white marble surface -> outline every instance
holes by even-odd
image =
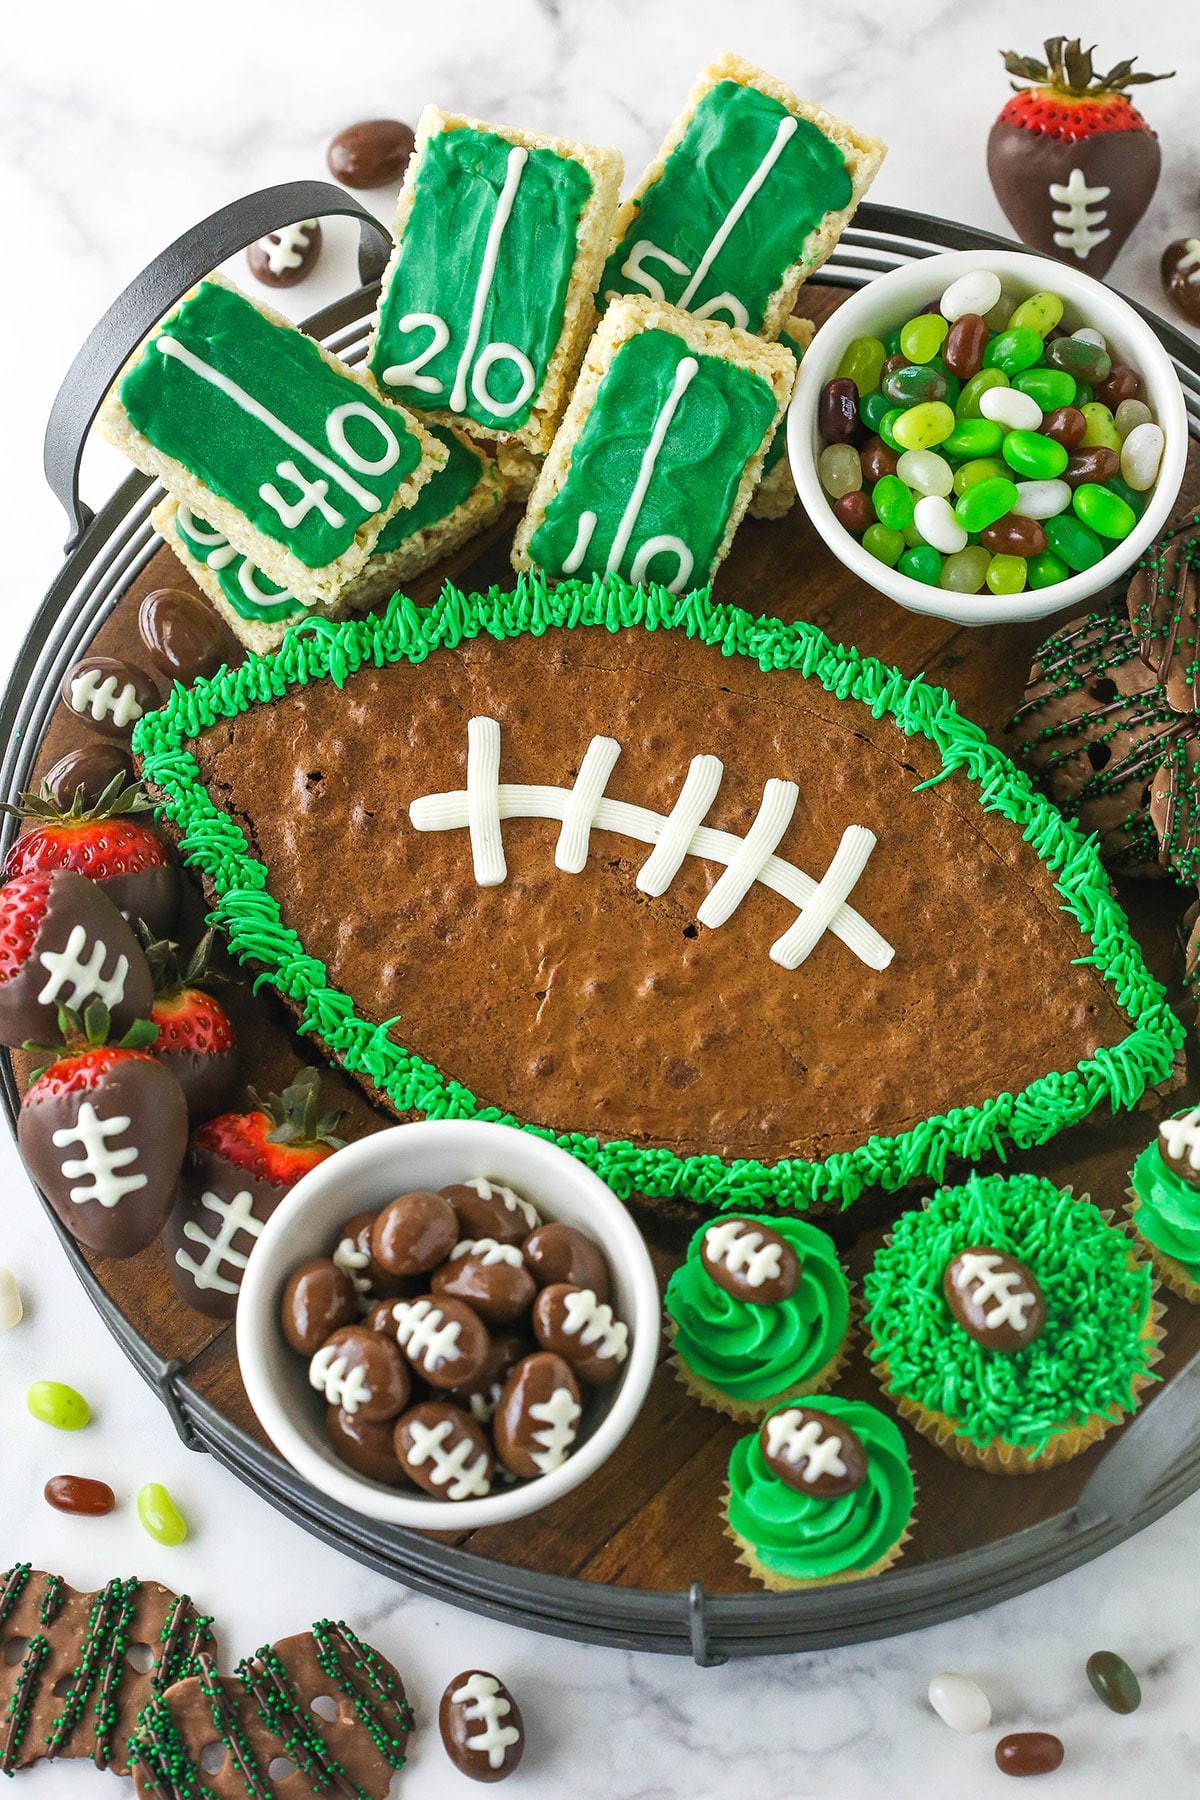
[[[879,6],[764,0],[732,10],[711,0],[541,0],[491,4],[210,0],[203,9],[64,0],[20,9],[8,28],[0,91],[0,188],[5,250],[0,309],[7,351],[1,476],[7,551],[0,617],[0,667],[7,666],[57,560],[62,521],[40,478],[39,438],[57,382],[91,323],[138,268],[184,227],[237,194],[274,181],[324,174],[323,147],[332,131],[362,116],[414,117],[427,97],[479,114],[618,144],[636,173],[702,62],[731,46],[893,145],[875,198],[1004,230],[983,166],[987,128],[1007,94],[997,43],[1034,53],[1048,30],[1085,32],[1109,62],[1136,50],[1147,67],[1181,72],[1143,102],[1164,143],[1164,177],[1152,210],[1112,271],[1114,285],[1158,305],[1157,258],[1167,239],[1200,229],[1200,27],[1192,0],[1166,0],[1137,14],[1109,0],[1045,6],[1014,0],[1000,9],[910,0]],[[1099,1563],[1000,1609],[919,1635],[828,1654],[700,1671],[686,1663],[558,1644],[410,1595],[300,1534],[208,1460],[188,1454],[73,1282],[7,1141],[0,1145],[0,1260],[20,1276],[30,1317],[0,1342],[0,1563],[26,1556],[84,1586],[132,1569],[188,1589],[216,1614],[236,1654],[327,1613],[343,1615],[402,1666],[426,1726],[445,1680],[469,1660],[504,1673],[525,1706],[531,1749],[513,1795],[631,1800],[730,1795],[897,1800],[1007,1791],[991,1757],[1000,1730],[1047,1727],[1064,1737],[1069,1759],[1047,1790],[1068,1799],[1177,1800],[1200,1792],[1200,1660],[1194,1580],[1200,1497]],[[994,1698],[996,1728],[973,1740],[953,1737],[923,1701],[930,1675],[944,1666],[974,1673]],[[93,1399],[97,1420],[81,1439],[58,1438],[25,1415],[24,1388],[44,1374],[73,1381]],[[45,1477],[69,1468],[109,1478],[124,1504],[105,1522],[63,1520],[40,1499]],[[1082,1678],[1089,1650],[1118,1647],[1141,1672],[1147,1699],[1132,1720],[1106,1714]],[[150,1544],[131,1517],[131,1494],[150,1477],[167,1481],[192,1522],[193,1538],[178,1551]],[[320,275],[282,300],[299,314],[346,290],[352,279],[353,228],[334,222]],[[402,1791],[420,1800],[472,1791],[444,1762],[434,1729],[425,1731]],[[21,1778],[31,1796],[85,1795],[102,1787],[91,1767],[61,1765]],[[120,474],[113,458],[91,455],[86,490],[94,502]],[[392,195],[370,195],[386,219]]]

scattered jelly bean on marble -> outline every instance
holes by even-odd
[[[1097,1651],[1088,1658],[1086,1672],[1090,1684],[1101,1701],[1113,1712],[1126,1715],[1136,1711],[1141,1702],[1142,1694],[1138,1678],[1126,1661],[1113,1651]]]
[[[188,1527],[165,1486],[152,1482],[144,1485],[137,1491],[136,1506],[139,1520],[148,1535],[158,1542],[168,1546],[176,1546],[188,1537]]]
[[[995,1750],[995,1760],[1001,1771],[1012,1776],[1027,1776],[1052,1772],[1060,1766],[1064,1757],[1064,1746],[1059,1738],[1047,1732],[1024,1732],[1010,1734],[998,1741]]]
[[[95,1517],[107,1515],[115,1507],[115,1497],[111,1487],[98,1479],[68,1475],[62,1475],[49,1478],[44,1487],[44,1497],[50,1506],[64,1513]]]
[[[946,1670],[934,1676],[929,1685],[928,1696],[930,1704],[937,1715],[953,1730],[964,1733],[973,1733],[986,1729],[991,1722],[992,1710],[986,1695],[978,1683],[970,1677]]]
[[[91,1410],[83,1396],[66,1384],[49,1380],[40,1380],[33,1383],[27,1392],[27,1407],[32,1416],[42,1422],[58,1429],[72,1431],[85,1427],[91,1419]]]
[[[21,1322],[24,1312],[21,1294],[16,1278],[7,1268],[0,1268],[0,1330],[11,1329]]]

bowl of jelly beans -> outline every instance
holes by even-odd
[[[1164,526],[1183,480],[1187,446],[1186,412],[1174,366],[1149,325],[1113,291],[1063,264],[1021,253],[998,250],[938,255],[875,278],[823,324],[802,364],[788,423],[789,454],[800,498],[814,526],[839,559],[859,577],[906,608],[969,625],[1035,620],[1088,600],[1132,567]]]

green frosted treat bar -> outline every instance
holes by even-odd
[[[517,436],[536,452],[548,448],[594,319],[592,302],[615,213],[623,162],[617,152],[499,128],[426,107],[399,201],[393,258],[385,275],[369,366],[382,389],[415,408],[489,436]]]
[[[751,518],[774,519],[784,516],[791,508],[797,495],[787,455],[787,431],[786,417],[781,419],[764,457],[763,475],[751,498],[748,509]],[[793,315],[786,322],[778,343],[790,351],[798,367],[806,349],[811,342],[816,328],[811,320]]]
[[[761,473],[763,457],[795,381],[796,365],[789,352],[713,321],[701,321],[650,301],[623,299],[612,305],[592,341],[576,392],[531,497],[514,545],[514,568],[539,568],[552,579],[617,572],[635,584],[658,583],[675,593],[706,584],[723,558]]]
[[[178,558],[193,581],[241,642],[255,653],[266,654],[278,648],[288,625],[312,613],[332,616],[332,610],[318,605],[308,606],[288,590],[269,580],[249,559],[232,547],[225,535],[187,506],[168,496],[152,511],[151,522]]]
[[[404,409],[381,397],[371,378],[354,373],[283,319],[254,303],[216,276],[193,288],[136,352],[108,396],[99,418],[104,433],[144,471],[161,479],[169,492],[262,569],[266,578],[305,601],[330,603],[365,563],[385,522],[398,508],[410,506],[422,486],[445,459],[446,451]]]
[[[720,315],[734,326],[772,339],[779,336],[803,280],[827,259],[882,162],[886,147],[798,98],[773,77],[735,57],[726,55],[703,71],[656,158],[618,215],[613,246],[601,279],[601,305],[621,294],[645,294],[703,318]]]

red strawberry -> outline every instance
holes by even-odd
[[[127,785],[119,774],[107,786],[94,806],[88,807],[82,785],[76,791],[68,809],[64,811],[46,783],[39,795],[23,794],[17,806],[3,809],[33,822],[18,836],[5,861],[5,877],[69,868],[95,882],[127,917],[143,919],[156,938],[168,933],[174,923],[179,905],[179,877],[167,845],[149,825],[135,815],[149,811],[151,805],[139,783]]]
[[[35,1079],[22,1100],[17,1129],[19,1149],[34,1179],[68,1232],[101,1254],[120,1258],[137,1254],[156,1238],[171,1208],[187,1143],[186,1103],[175,1077],[143,1047],[153,1041],[154,1028],[145,1021],[137,1022],[119,1043],[108,1043],[109,1014],[101,1002],[92,1001],[82,1016],[63,1007],[59,1015],[63,1043],[46,1070]]]
[[[146,955],[154,981],[155,997],[148,1016],[159,1030],[153,1053],[175,1074],[186,1096],[192,1127],[212,1118],[226,1101],[236,1073],[237,1057],[234,1031],[224,1007],[200,983],[209,978],[208,963],[215,935],[210,929],[183,969],[179,966],[178,945],[169,941],[147,942]]]
[[[177,1203],[168,1221],[165,1240],[169,1272],[179,1294],[197,1310],[216,1317],[233,1317],[246,1262],[267,1220],[294,1184],[341,1146],[334,1134],[341,1114],[317,1117],[319,1073],[310,1067],[301,1071],[282,1095],[269,1097],[262,1108],[242,1114],[227,1113],[211,1120],[194,1133]]]
[[[117,1031],[124,1031],[148,1012],[154,994],[149,968],[128,924],[97,884],[66,868],[20,875],[0,888],[0,1042],[14,1047],[30,1040],[45,1041],[55,1035],[60,1005],[77,1010],[99,998],[110,1011]]]
[[[1083,49],[1080,40],[1057,37],[1045,41],[1046,62],[1003,52],[1007,72],[1036,85],[1018,88],[991,129],[987,166],[998,200],[1020,239],[1033,249],[1102,277],[1151,201],[1158,180],[1161,156],[1157,138],[1125,94],[1127,88],[1171,77],[1133,71],[1136,59],[1124,60],[1103,76],[1093,72],[1092,51]]]

